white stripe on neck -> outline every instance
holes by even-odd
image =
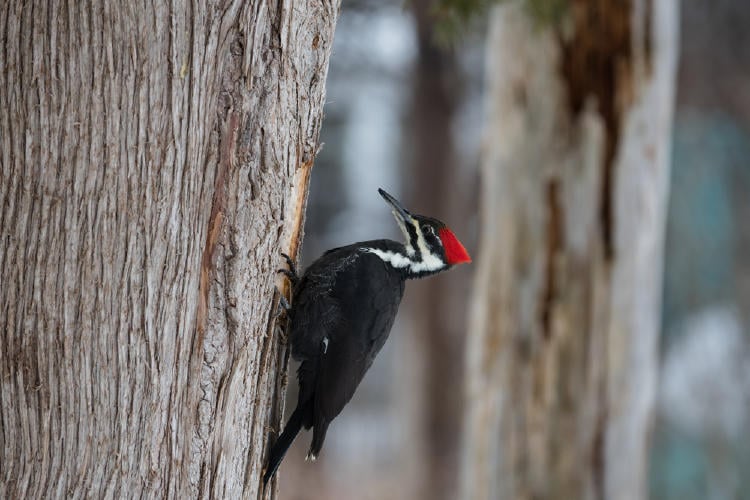
[[[423,272],[429,272],[439,270],[446,266],[439,257],[430,253],[422,253],[423,259],[419,261],[415,261],[400,253],[391,251],[386,251],[374,248],[363,247],[362,250],[376,255],[385,262],[398,269],[409,268],[410,272],[415,274]]]

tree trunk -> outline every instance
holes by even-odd
[[[458,457],[463,379],[463,353],[466,307],[466,291],[471,285],[469,270],[461,268],[465,272],[445,274],[434,280],[415,280],[405,301],[410,305],[416,338],[406,340],[417,343],[409,352],[417,384],[408,388],[418,395],[420,405],[415,437],[420,464],[423,468],[418,487],[422,498],[436,500],[456,498]],[[404,184],[409,188],[408,205],[419,212],[458,224],[467,219],[463,203],[460,169],[453,132],[462,97],[462,78],[455,51],[439,44],[435,34],[434,2],[430,0],[414,0],[410,2],[416,24],[417,48],[408,125],[410,136],[408,143],[411,167],[405,173]],[[461,239],[465,241],[467,226],[463,225]]]
[[[300,242],[310,170],[318,147],[326,76],[339,0],[230,2],[149,4],[127,2],[9,2],[1,9],[0,102],[1,187],[0,296],[0,453],[2,498],[80,497],[258,498],[268,430],[280,424],[286,350],[274,332],[280,250],[295,256]]]
[[[492,13],[488,52],[489,123],[483,168],[482,234],[468,349],[468,409],[465,452],[462,476],[462,498],[536,498],[630,499],[646,497],[648,438],[655,389],[663,249],[676,52],[676,2],[572,0],[561,24],[541,25],[517,2],[497,7]]]

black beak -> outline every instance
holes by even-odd
[[[406,223],[411,221],[411,214],[405,209],[401,205],[396,199],[385,191],[379,187],[378,192],[392,208],[395,214],[396,214]]]

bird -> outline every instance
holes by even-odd
[[[394,322],[407,280],[426,277],[451,269],[454,265],[472,262],[469,254],[453,232],[442,222],[434,218],[410,213],[391,195],[379,188],[378,193],[388,204],[405,239],[404,243],[386,239],[363,241],[329,250],[316,260],[299,276],[291,259],[285,255],[289,269],[279,270],[290,278],[292,286],[291,304],[283,300],[288,320],[286,336],[291,344],[291,357],[300,362],[297,374],[299,385],[297,405],[287,422],[281,434],[271,447],[263,478],[264,486],[272,478],[292,443],[302,428],[312,429],[312,439],[306,459],[314,461],[321,451],[329,425],[349,401],[387,339]]]

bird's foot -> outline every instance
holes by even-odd
[[[287,344],[288,340],[288,337],[285,328],[279,325],[277,325],[276,330],[276,332],[282,344]]]
[[[279,291],[279,309],[278,314],[281,315],[285,313],[288,313],[292,308],[291,304],[289,302],[283,294]]]
[[[292,307],[290,303],[277,287],[276,289],[279,297],[279,301],[276,313],[276,324],[275,329],[280,338],[283,343],[287,343],[287,335],[286,328]]]
[[[281,256],[286,260],[286,263],[289,269],[278,269],[277,272],[285,275],[289,279],[292,284],[292,286],[296,286],[299,281],[299,277],[296,266],[293,260],[285,253],[281,252]]]
[[[279,297],[279,300],[276,312],[276,318],[286,315],[288,317],[291,310],[292,310],[292,306],[288,300],[279,288],[275,286],[275,289]]]

